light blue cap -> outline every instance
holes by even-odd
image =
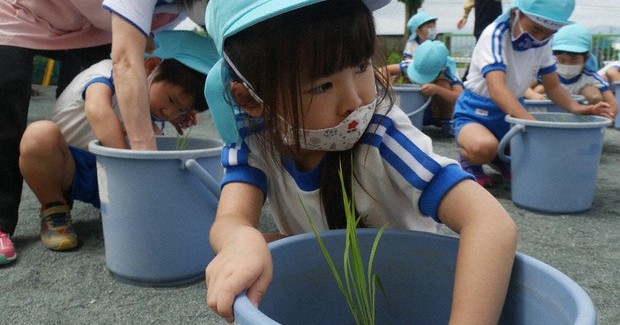
[[[511,9],[516,7],[536,23],[546,28],[556,31],[562,27],[574,23],[568,20],[572,14],[575,6],[575,0],[513,0],[508,9],[505,13],[501,15],[498,19],[504,19],[509,14]]]
[[[552,50],[557,51],[562,51],[578,53],[584,53],[590,51],[592,43],[592,36],[588,29],[581,25],[577,24],[571,24],[573,25],[568,25],[561,28],[554,34],[552,41]]]
[[[194,32],[185,30],[166,30],[155,33],[154,40],[156,48],[153,52],[153,56],[163,59],[175,59],[192,69],[206,75],[212,68],[219,58],[218,52],[216,51],[214,42],[209,36],[202,36]]]
[[[210,0],[207,6],[206,13],[207,29],[209,34],[213,37],[218,53],[222,54],[224,41],[228,37],[256,24],[282,14],[304,7],[325,1],[325,0]],[[235,113],[225,96],[225,86],[230,76],[221,59],[213,66],[207,77],[205,88],[205,94],[217,129],[223,141],[227,143],[233,143],[239,141],[239,136],[235,120]],[[370,10],[376,10],[388,4],[392,0],[362,0]],[[331,2],[340,0],[327,0]]]
[[[425,41],[415,49],[413,63],[408,65],[407,72],[408,78],[414,82],[420,84],[425,84],[435,80],[443,68],[447,66],[449,52],[446,46],[440,41],[427,40]]]
[[[410,34],[414,37],[418,28],[428,22],[435,20],[439,19],[438,18],[427,13],[422,11],[417,12],[414,16],[412,16],[407,23],[407,27],[409,30]]]

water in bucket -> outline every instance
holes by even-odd
[[[530,112],[549,112],[566,113],[566,110],[558,106],[549,99],[537,100],[531,100],[527,99],[529,100],[525,100],[525,108]],[[582,104],[586,102],[584,96],[580,95],[571,95],[574,100]]]
[[[592,205],[605,128],[612,122],[604,117],[576,115],[565,113],[531,113],[537,120],[528,120],[518,119],[507,115],[505,120],[513,126],[500,142],[498,152],[500,158],[511,163],[512,179],[511,189],[513,202],[518,206],[535,211],[547,213],[579,213],[588,210]],[[505,149],[510,144],[510,156],[505,155]]]
[[[160,151],[133,151],[103,147],[96,141],[89,143],[89,150],[97,155],[97,167],[106,260],[108,268],[116,279],[133,284],[156,286],[173,286],[194,282],[204,278],[204,269],[214,256],[209,243],[208,234],[214,218],[219,195],[219,185],[223,172],[220,162],[221,141],[190,138],[188,147],[184,150],[176,150],[177,138],[157,137],[157,144]]]
[[[404,85],[391,87],[396,97],[395,102],[396,106],[399,106],[409,117],[413,125],[417,128],[421,130],[423,126],[424,111],[429,106],[431,98],[421,93],[421,85],[407,84]]]

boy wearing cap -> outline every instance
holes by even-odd
[[[574,0],[516,0],[508,10],[484,30],[474,49],[467,81],[464,82],[465,90],[457,100],[453,117],[455,136],[460,147],[459,161],[463,169],[475,176],[478,183],[484,186],[491,186],[492,182],[482,169],[483,164],[491,163],[491,167],[499,170],[508,182],[511,176],[509,165],[499,160],[496,156],[499,141],[508,131],[510,126],[505,120],[506,115],[524,119],[535,119],[523,106],[522,96],[536,77],[540,75],[550,100],[574,114],[597,114],[613,119],[607,103],[585,106],[575,102],[567,91],[561,86],[556,71],[555,59],[552,54],[550,40],[553,34],[561,27],[570,23],[568,20],[574,8]]]
[[[403,60],[412,60],[414,56],[414,52],[415,48],[427,40],[434,40],[437,35],[436,22],[438,18],[427,13],[420,11],[411,17],[407,23],[407,27],[409,31],[410,35],[405,45],[403,56]]]
[[[55,105],[50,120],[33,122],[26,130],[20,144],[20,169],[25,180],[41,203],[41,228],[40,235],[45,248],[59,251],[73,249],[79,244],[72,226],[70,211],[74,199],[100,207],[95,156],[88,151],[88,143],[98,138],[104,146],[129,149],[115,98],[111,60],[104,60],[85,70],[76,77],[61,95]],[[208,108],[203,93],[206,74],[218,58],[212,40],[189,31],[164,31],[155,35],[156,50],[145,62],[149,85],[149,99],[152,123],[156,133],[161,135],[161,130],[154,122],[160,122],[163,129],[164,121],[184,120],[183,127],[195,120],[193,114],[204,111]]]
[[[444,135],[448,136],[452,136],[452,126],[451,122],[454,105],[458,97],[463,90],[463,86],[462,82],[455,72],[455,68],[454,61],[448,56],[449,52],[447,48],[442,42],[429,40],[417,47],[415,51],[415,60],[408,64],[406,72],[409,79],[415,83],[422,85],[421,92],[425,95],[430,96],[434,96],[430,106],[433,120],[440,121]]]

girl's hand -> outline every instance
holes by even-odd
[[[170,121],[170,123],[174,126],[180,136],[184,134],[183,129],[196,125],[198,121],[199,116],[197,112],[192,112],[190,113],[182,114],[174,120]]]
[[[436,94],[438,86],[432,83],[427,83],[422,86],[420,92],[421,90],[421,93],[427,96],[432,96]]]
[[[592,115],[596,115],[604,117],[609,119],[613,121],[615,118],[615,113],[611,111],[609,103],[603,102],[602,101],[596,104],[586,106],[582,105],[582,110],[578,112],[579,114]]]
[[[206,268],[207,304],[213,311],[230,323],[234,322],[233,303],[236,296],[247,289],[247,295],[251,302],[257,306],[264,295],[272,278],[272,264],[271,255],[262,234],[255,229],[246,229],[237,233],[236,239],[232,239],[226,247],[220,251]]]

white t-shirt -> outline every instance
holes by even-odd
[[[565,88],[572,94],[578,95],[581,89],[586,86],[593,86],[597,88],[602,92],[609,90],[609,84],[597,74],[597,72],[584,68],[581,74],[576,77],[569,79],[564,79],[563,77],[559,76],[560,81],[563,87]]]
[[[394,107],[388,112],[387,104],[379,104],[370,124],[355,150],[354,170],[356,178],[353,190],[357,209],[368,227],[380,227],[387,222],[389,228],[407,229],[436,232],[439,226],[437,212],[440,201],[454,185],[471,176],[463,171],[456,161],[433,153],[431,139],[413,126],[410,120],[399,107]],[[248,122],[238,117],[238,126],[244,142],[227,145],[222,150],[222,163],[227,170],[222,183],[242,182],[254,185],[261,189],[270,202],[275,221],[282,233],[289,235],[313,231],[299,200],[298,193],[318,229],[324,230],[328,228],[319,193],[321,173],[320,166],[309,172],[299,172],[292,161],[274,161],[266,156],[254,129],[245,128]]]
[[[150,32],[154,32],[165,29],[171,29],[187,17],[182,8],[174,4],[174,0],[140,0],[136,1],[114,0],[104,0],[102,5],[106,9],[116,14],[135,26],[147,37]]]
[[[464,83],[464,87],[483,97],[490,98],[486,81],[484,76],[491,71],[504,71],[506,75],[506,85],[516,97],[521,97],[538,75],[543,75],[555,71],[555,59],[552,52],[550,41],[544,46],[523,51],[517,51],[513,49],[510,32],[510,24],[507,16],[506,19],[493,22],[484,29],[473,51],[467,79]]]
[[[89,142],[96,139],[96,138],[87,120],[84,109],[84,98],[86,89],[91,85],[95,83],[101,83],[109,86],[114,91],[112,76],[112,60],[104,60],[79,73],[62,93],[57,100],[53,108],[52,114],[49,119],[58,125],[66,141],[70,145],[87,151]],[[118,112],[116,97],[113,95],[113,108]]]
[[[620,61],[614,61],[609,63],[599,70],[598,69],[598,74],[601,75],[605,75],[609,70],[613,69],[620,70]]]

